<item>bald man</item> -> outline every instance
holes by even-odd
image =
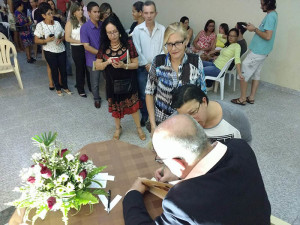
[[[155,131],[153,137],[153,146],[160,161],[164,163],[169,172],[173,174],[173,178],[177,177],[176,184],[170,190],[162,202],[163,213],[153,221],[144,206],[143,195],[147,188],[137,179],[123,200],[123,209],[125,224],[128,225],[157,224],[161,225],[192,224],[199,224],[261,225],[270,224],[270,204],[267,195],[254,153],[250,147],[244,140],[238,139],[233,139],[228,142],[227,146],[219,142],[210,144],[202,127],[190,115],[176,115],[171,117],[159,125]]]

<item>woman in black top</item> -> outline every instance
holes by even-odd
[[[144,22],[144,18],[142,16],[142,11],[144,3],[140,1],[138,1],[134,3],[132,7],[132,14],[133,18],[135,21],[131,26],[130,28],[129,35],[131,34],[136,26]]]

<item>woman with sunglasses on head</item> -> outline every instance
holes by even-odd
[[[86,98],[87,96],[84,89],[85,81],[85,77],[87,78],[88,86],[90,86],[90,75],[86,67],[85,49],[83,45],[80,40],[80,30],[82,25],[86,22],[86,18],[83,14],[83,7],[78,3],[76,2],[71,5],[70,10],[70,20],[66,23],[65,30],[65,40],[71,44],[72,53],[72,57],[74,61],[76,70],[76,85],[78,93],[81,97]]]
[[[241,63],[240,56],[241,48],[239,44],[237,43],[238,39],[239,33],[238,29],[234,28],[233,28],[229,31],[229,35],[227,37],[227,41],[224,48],[220,51],[220,54],[214,62],[207,61],[203,61],[204,71],[204,72],[206,76],[210,76],[217,77],[220,72],[222,69],[230,59],[234,57],[234,61],[236,66],[238,75],[241,76]],[[213,81],[211,80],[206,80],[206,82],[208,90],[212,90]]]
[[[151,127],[147,127],[151,132],[152,135],[156,125],[165,120],[174,113],[174,111],[171,106],[172,100],[172,93],[173,89],[188,83],[194,84],[201,87],[201,89],[206,93],[205,77],[203,71],[202,61],[198,55],[185,53],[187,42],[187,31],[178,21],[168,26],[164,34],[164,44],[165,54],[156,56],[153,61],[149,72],[148,79],[145,91],[146,97],[146,103]]]
[[[65,47],[63,43],[64,37],[64,30],[61,26],[59,22],[53,20],[53,12],[50,5],[44,2],[39,5],[39,11],[43,19],[44,20],[37,24],[36,29],[34,33],[35,37],[35,43],[43,45],[43,48],[46,60],[51,70],[52,79],[53,79],[56,91],[59,96],[63,96],[62,89],[66,93],[70,95],[73,93],[68,89],[66,67],[66,54]],[[59,80],[59,72],[61,76],[61,81],[62,85],[60,85]]]
[[[95,70],[105,70],[106,78],[106,91],[109,110],[114,118],[116,130],[113,136],[114,141],[119,139],[122,132],[121,121],[125,114],[131,114],[134,120],[137,130],[138,135],[141,140],[145,140],[146,137],[141,127],[139,114],[140,102],[138,95],[137,79],[138,57],[135,47],[131,39],[129,39],[127,34],[118,17],[114,13],[104,20],[101,29],[101,36],[100,47],[95,64]],[[124,90],[120,87],[125,86]]]

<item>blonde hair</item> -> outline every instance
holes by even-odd
[[[187,38],[187,34],[188,34],[186,29],[184,28],[180,22],[175,22],[171,24],[170,24],[165,31],[164,36],[163,45],[164,47],[167,42],[170,36],[175,33],[179,33],[183,38],[185,41]],[[164,48],[165,53],[167,53],[167,50]]]

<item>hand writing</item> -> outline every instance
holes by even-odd
[[[168,182],[178,180],[180,179],[172,173],[169,169],[169,168],[165,166],[160,168],[155,171],[155,177],[157,181],[162,182]]]

